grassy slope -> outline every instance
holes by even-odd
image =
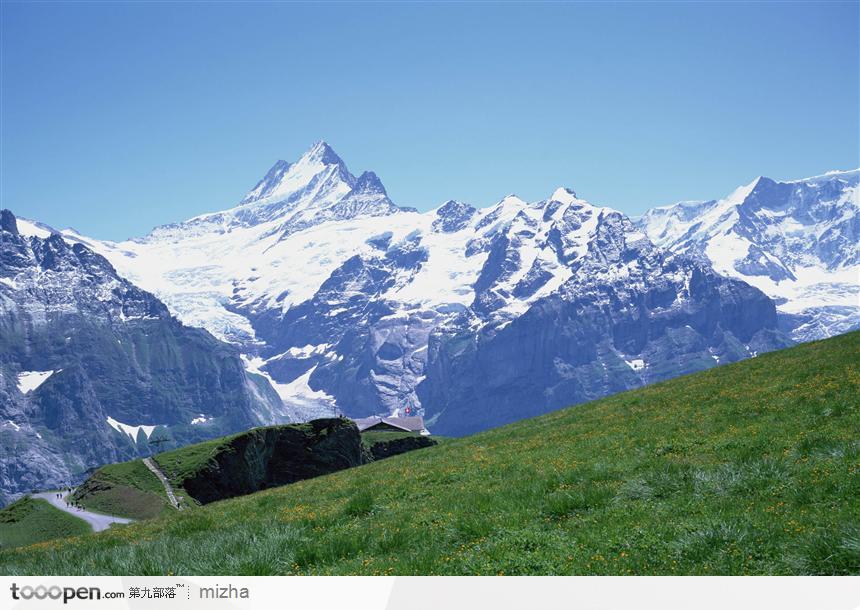
[[[141,459],[105,466],[98,469],[76,492],[75,500],[85,508],[95,511],[140,520],[168,515],[174,512],[161,482],[146,466]],[[195,444],[153,456],[153,460],[169,480],[177,497],[185,508],[193,508],[197,504],[183,489],[182,482],[206,464],[219,452],[228,448],[228,442],[244,432]]]
[[[0,511],[0,548],[8,548],[33,544],[56,538],[74,536],[91,533],[92,529],[86,522],[56,508],[43,499],[35,499],[26,497],[14,503]]]
[[[0,554],[0,573],[229,574],[305,573],[488,574],[860,573],[860,404],[860,333],[852,333],[669,381],[365,466],[91,536]]]
[[[183,481],[194,474],[204,466],[220,452],[226,449],[229,441],[240,435],[232,435],[181,448],[156,455],[153,459],[174,487],[180,487]]]
[[[404,438],[408,438],[420,436],[420,434],[415,432],[410,432],[404,431],[400,432],[392,431],[366,431],[361,433],[362,443],[366,448],[370,448],[374,443],[382,441],[393,440]]]
[[[147,519],[173,511],[160,480],[139,460],[104,466],[98,470],[75,492],[75,499],[79,504],[92,511],[135,519]]]
[[[92,511],[140,520],[169,515],[174,512],[161,482],[146,466],[141,459],[103,466],[96,471],[86,482],[77,489],[74,498],[77,503]],[[177,497],[185,508],[192,508],[198,504],[185,491],[182,486],[183,481],[208,463],[218,453],[229,449],[229,442],[245,432],[194,444],[153,456],[153,460],[171,482]]]
[[[101,467],[80,490],[75,499],[84,507],[99,512],[141,520],[164,515],[173,512],[162,484],[152,472],[148,470],[140,459],[128,462]],[[204,467],[220,452],[230,450],[230,441],[246,433],[244,432],[199,443],[156,455],[153,459],[171,483],[178,498],[183,501],[186,509],[199,505],[183,490],[183,481]],[[362,435],[362,443],[368,451],[373,444],[421,435],[411,432],[367,432]],[[303,427],[303,424],[289,424],[288,427]]]
[[[386,431],[367,431],[361,433],[362,444],[367,451],[375,444],[381,442],[388,442],[405,438],[420,437],[420,433],[403,431],[404,432]],[[436,436],[432,438],[436,441]]]
[[[173,512],[161,482],[140,460],[104,466],[81,486],[74,499],[86,508],[99,512],[141,520],[165,515]],[[183,489],[183,482],[209,463],[218,453],[232,450],[229,442],[251,431],[247,431],[191,445],[155,455],[153,460],[169,480],[177,497],[186,509],[200,505]],[[289,424],[283,427],[293,427],[304,428],[305,424]]]

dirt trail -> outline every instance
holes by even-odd
[[[115,523],[124,524],[132,522],[130,519],[95,513],[69,506],[65,500],[69,492],[60,492],[53,491],[33,494],[33,497],[47,500],[50,504],[59,509],[85,521],[90,524],[95,532],[103,531]],[[60,497],[56,497],[59,492]]]
[[[172,505],[172,506],[178,510],[182,510],[182,506],[179,504],[172,487],[166,477],[151,458],[144,458],[143,462],[151,472],[156,475],[161,482]]]

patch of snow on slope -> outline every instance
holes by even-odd
[[[291,399],[303,401],[307,400],[329,402],[334,406],[334,398],[322,390],[316,391],[311,388],[309,384],[310,377],[316,368],[316,365],[290,383],[284,384],[279,384],[283,393],[281,395],[282,399],[286,401]]]
[[[152,433],[157,426],[143,425],[134,426],[132,425],[122,423],[109,416],[106,421],[113,428],[119,432],[127,434],[136,444],[139,432],[143,431],[144,435],[149,439]]]
[[[832,271],[815,266],[800,268],[795,268],[794,273],[797,279],[793,281],[776,282],[765,276],[754,276],[738,274],[744,281],[758,288],[770,296],[779,300],[776,308],[786,313],[799,313],[809,308],[842,306],[855,308],[860,307],[860,270],[856,267],[847,267]]]
[[[429,307],[441,307],[453,305],[468,306],[474,301],[475,296],[473,287],[488,256],[486,252],[476,254],[470,257],[466,256],[467,242],[475,236],[472,228],[468,226],[462,230],[452,233],[435,233],[429,230],[434,217],[425,213],[418,219],[413,217],[411,221],[423,230],[421,245],[429,251],[428,259],[407,282],[395,284],[389,291],[384,294],[382,298]]]
[[[307,345],[303,347],[292,347],[287,350],[286,353],[295,358],[308,358],[313,355],[325,353],[331,346],[324,343],[325,344],[313,345]]]
[[[643,359],[633,359],[631,360],[625,360],[625,363],[634,371],[638,372],[644,370],[645,366],[645,363]]]
[[[50,371],[26,371],[18,374],[18,388],[21,393],[26,394],[37,389],[39,387],[49,378],[55,373],[60,371],[48,370]]]

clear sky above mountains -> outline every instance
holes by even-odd
[[[2,3],[2,81],[0,199],[14,213],[102,238],[119,239],[145,233],[154,226],[235,205],[277,159],[294,160],[316,140],[328,140],[356,175],[368,168],[378,173],[395,203],[427,210],[452,197],[483,207],[512,192],[528,200],[544,199],[559,185],[572,186],[583,198],[637,215],[649,207],[683,199],[720,197],[760,174],[778,178],[796,178],[859,166],[860,51],[858,3],[807,3],[432,4],[122,3]]]

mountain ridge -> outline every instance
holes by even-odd
[[[476,387],[454,397],[444,388],[456,386],[450,363],[465,365],[463,352],[441,347],[449,342],[474,344],[469,366],[488,366],[484,359],[499,363],[498,375],[509,380],[515,351],[484,356],[484,350],[511,349],[503,339],[507,327],[537,307],[528,319],[547,343],[536,347],[531,366],[542,411],[696,368],[736,359],[785,345],[770,314],[765,312],[753,334],[741,330],[738,304],[748,302],[750,311],[759,311],[759,294],[716,276],[705,262],[681,260],[651,243],[642,229],[621,212],[590,203],[563,186],[541,201],[526,202],[513,194],[482,210],[451,200],[424,214],[393,204],[375,173],[366,172],[356,179],[328,145],[319,142],[294,163],[277,162],[236,207],[158,229],[138,241],[103,242],[69,234],[108,257],[124,276],[156,293],[185,324],[202,327],[240,348],[249,370],[267,376],[283,402],[308,419],[342,413],[358,416],[424,409],[423,401],[445,398],[445,407],[429,406],[428,416],[450,420],[454,404],[480,404],[463,397]],[[585,343],[588,362],[553,340],[543,326],[560,322],[537,314],[571,307],[588,312],[589,321],[564,313],[572,334]],[[511,401],[511,413],[497,417],[490,409],[481,425],[487,428],[517,414]],[[633,328],[645,338],[622,348]],[[660,342],[682,345],[674,356]],[[445,424],[442,430],[456,435],[457,425]],[[678,324],[679,339],[665,335]],[[690,285],[709,287],[693,295]],[[583,382],[590,375],[598,375],[599,383]],[[603,373],[621,366],[619,375]],[[624,299],[640,303],[631,308]]]
[[[807,340],[837,334],[860,326],[860,170],[846,170],[792,181],[778,181],[761,176],[722,199],[657,207],[635,220],[655,243],[672,251],[706,260],[721,274],[741,279],[757,287],[776,300],[786,328],[796,340]]]

